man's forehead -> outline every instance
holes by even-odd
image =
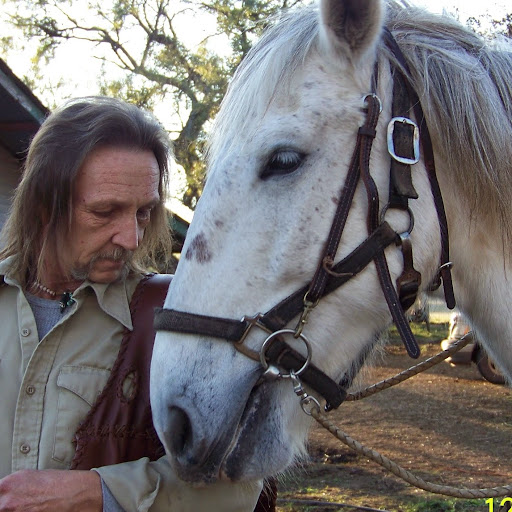
[[[113,147],[115,148],[101,148],[94,151],[87,157],[79,171],[75,185],[75,194],[79,196],[88,196],[92,195],[97,198],[112,199],[125,195],[143,196],[148,198],[157,197],[161,176],[157,160],[151,151],[145,151]]]

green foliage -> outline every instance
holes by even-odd
[[[438,498],[419,502],[404,509],[404,512],[475,512],[488,510],[485,504],[484,499],[476,500],[450,499],[438,499]]]
[[[170,133],[174,143],[176,161],[186,170],[188,187],[182,200],[193,208],[201,192],[204,173],[204,144],[208,125],[217,112],[231,75],[265,26],[268,18],[303,0],[250,0],[181,0],[105,0],[101,2],[92,0],[2,0],[4,6],[9,7],[14,35],[36,43],[32,76],[26,77],[37,94],[41,89],[37,86],[46,66],[55,58],[57,47],[69,40],[82,40],[89,45],[91,54],[105,62],[100,80],[100,93],[120,97],[150,109],[163,103],[170,108],[165,115],[179,120]],[[193,47],[188,47],[178,34],[185,12],[201,13],[214,21],[211,35]],[[223,37],[231,51],[218,51],[209,44],[211,37]],[[13,43],[11,38],[2,37],[3,49],[10,47]],[[111,69],[120,69],[123,74],[112,76]]]
[[[425,323],[410,323],[411,329],[414,335],[420,344],[427,344],[442,340],[447,337],[449,328],[448,323],[431,323],[429,332]],[[395,326],[392,326],[389,330],[389,343],[392,344],[401,345],[402,341]]]
[[[498,19],[493,19],[491,15],[488,14],[480,17],[470,17],[467,22],[470,28],[486,37],[493,38],[504,36],[507,38],[512,38],[512,12],[511,12]]]
[[[509,38],[512,38],[512,13],[509,13],[501,19],[497,20],[493,20],[492,23],[494,28],[497,32],[502,34]]]

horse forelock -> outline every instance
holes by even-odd
[[[446,167],[437,171],[453,176],[458,190],[475,214],[493,215],[508,239],[512,241],[512,209],[508,208],[512,200],[512,95],[512,43],[503,41],[500,47],[492,41],[487,41],[448,16],[433,14],[403,2],[388,0],[386,24],[393,34],[407,59],[413,84],[421,100],[430,130],[435,150],[441,156]],[[303,63],[319,39],[319,14],[316,5],[292,10],[282,15],[254,46],[236,71],[215,123],[208,153],[211,168],[217,157],[223,157],[231,144],[260,118],[276,95],[290,84],[295,72]],[[395,60],[383,43],[378,45],[378,53],[391,61]]]

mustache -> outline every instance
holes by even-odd
[[[86,266],[79,268],[76,267],[71,270],[72,277],[77,280],[83,280],[87,279],[95,263],[99,260],[109,260],[117,262],[122,261],[128,263],[132,258],[134,252],[120,247],[114,248],[115,249],[101,251],[94,254],[89,262]],[[126,265],[120,277],[121,278],[127,274],[128,269]]]
[[[93,265],[97,261],[101,259],[105,259],[115,261],[129,261],[132,257],[133,251],[128,250],[121,247],[118,247],[111,250],[107,250],[99,252],[93,255],[90,262],[89,266]]]

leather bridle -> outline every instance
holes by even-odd
[[[403,54],[389,31],[385,29],[384,40],[400,65],[393,70],[394,75],[392,118],[388,126],[388,147],[391,158],[389,203],[380,210],[378,191],[369,170],[370,155],[382,104],[375,92],[366,96],[366,119],[358,132],[356,144],[331,228],[315,273],[310,283],[296,291],[265,313],[237,320],[202,315],[163,308],[156,310],[154,325],[157,331],[169,331],[213,337],[231,342],[237,350],[262,364],[268,377],[297,376],[326,400],[325,410],[338,407],[344,401],[349,378],[337,383],[311,363],[310,344],[302,332],[309,315],[322,298],[331,293],[361,272],[371,261],[375,263],[379,280],[392,317],[409,355],[416,359],[421,353],[404,312],[415,302],[421,281],[421,275],[414,269],[412,247],[409,235],[415,223],[407,202],[418,197],[412,183],[411,166],[419,160],[419,148],[420,142],[439,221],[441,238],[441,251],[438,286],[443,282],[448,308],[455,307],[450,270],[447,222],[442,198],[436,175],[432,146],[428,130],[418,97],[407,78],[410,74]],[[338,263],[334,261],[359,180],[363,182],[368,197],[367,239]],[[402,250],[404,269],[393,286],[384,251],[393,242]],[[383,218],[390,209],[398,209],[408,212],[410,221],[408,230],[400,234],[394,231]],[[249,349],[243,344],[252,327],[259,327],[268,334],[260,352]],[[308,353],[306,357],[291,347],[283,338],[290,334],[306,343]],[[284,329],[298,315],[299,320],[295,329]],[[411,105],[420,128],[408,116]],[[375,84],[378,71],[376,66],[373,83]],[[291,372],[285,375],[278,368]]]

